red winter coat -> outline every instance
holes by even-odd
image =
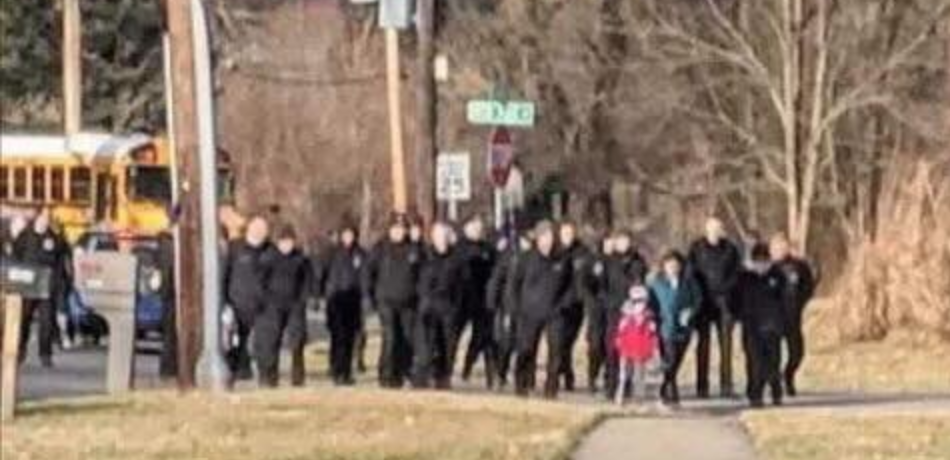
[[[653,359],[658,354],[658,339],[655,319],[650,311],[645,310],[641,313],[633,315],[625,315],[621,320],[614,338],[613,344],[621,359],[631,360],[637,364],[643,364]]]

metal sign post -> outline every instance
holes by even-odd
[[[215,117],[212,82],[210,41],[204,7],[200,0],[192,0],[196,88],[201,186],[200,206],[201,221],[202,271],[204,280],[202,284],[203,316],[203,347],[198,369],[198,380],[202,386],[216,392],[227,391],[229,378],[221,347],[221,331],[220,258],[218,251],[218,202],[217,151],[215,143]]]

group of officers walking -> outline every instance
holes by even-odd
[[[748,378],[746,394],[754,406],[762,406],[765,387],[770,387],[775,404],[796,392],[795,376],[803,358],[802,314],[817,283],[807,262],[790,253],[788,240],[779,234],[767,242],[754,242],[746,252],[726,237],[721,221],[709,218],[703,235],[683,254],[670,250],[652,266],[639,251],[630,232],[614,230],[594,249],[581,241],[573,224],[542,221],[524,235],[488,239],[484,221],[478,215],[463,222],[459,236],[449,223],[437,222],[425,228],[421,221],[397,213],[390,220],[383,238],[366,252],[361,248],[356,227],[345,226],[336,232],[330,247],[311,258],[305,255],[291,226],[283,227],[271,239],[265,219],[251,218],[242,237],[227,245],[223,291],[233,317],[232,346],[227,356],[235,379],[252,378],[251,363],[256,360],[261,385],[276,386],[281,342],[291,348],[293,385],[304,383],[303,350],[306,339],[306,306],[311,298],[322,299],[330,333],[330,372],[336,385],[354,384],[354,365],[364,338],[365,313],[374,312],[379,315],[382,337],[378,374],[380,386],[451,389],[463,331],[472,329],[462,365],[461,379],[468,381],[478,360],[483,360],[487,388],[504,388],[512,380],[516,394],[526,396],[538,388],[546,398],[556,398],[560,390],[575,391],[574,347],[585,329],[588,355],[587,384],[590,391],[612,396],[618,387],[618,356],[611,343],[631,286],[647,286],[660,338],[663,403],[679,403],[677,376],[692,335],[697,336],[697,393],[700,398],[710,397],[709,370],[712,331],[716,330],[720,354],[719,389],[724,397],[735,397],[732,365],[734,328],[741,323]],[[539,389],[536,380],[539,345],[544,338],[546,343],[545,379]],[[782,367],[782,342],[787,342],[787,359]]]

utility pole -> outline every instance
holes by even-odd
[[[417,0],[416,9],[418,44],[418,76],[416,92],[417,104],[417,122],[415,166],[416,184],[416,204],[419,211],[427,221],[431,221],[435,214],[434,186],[435,160],[437,153],[437,127],[436,116],[437,94],[434,72],[436,21],[435,8],[435,0]]]
[[[82,56],[81,51],[82,47],[81,14],[79,6],[79,0],[63,0],[62,4],[63,36],[62,63],[63,67],[64,129],[67,138],[79,132],[82,128]]]
[[[171,91],[174,104],[173,114],[175,155],[179,166],[180,190],[178,231],[179,236],[180,264],[177,268],[181,282],[177,306],[178,356],[178,383],[180,390],[194,389],[196,381],[196,366],[200,348],[201,301],[202,297],[200,221],[200,178],[199,173],[195,67],[191,0],[166,0],[167,25],[171,52],[171,87],[165,90]]]
[[[393,192],[393,209],[398,212],[407,212],[407,186],[405,172],[405,156],[403,134],[401,99],[399,40],[398,32],[395,28],[387,27],[385,31],[387,92],[388,98],[390,129],[391,159],[391,169]]]

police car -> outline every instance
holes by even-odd
[[[139,262],[138,289],[136,300],[136,334],[139,339],[160,339],[163,327],[162,321],[166,308],[171,308],[166,302],[170,279],[165,279],[171,271],[167,266],[173,258],[161,252],[171,249],[163,247],[157,239],[151,238],[136,237],[108,232],[86,232],[78,238],[74,251],[90,252],[127,250],[136,256]],[[72,292],[69,303],[71,319],[79,325],[89,321],[88,315],[99,316],[88,307],[77,293]]]

